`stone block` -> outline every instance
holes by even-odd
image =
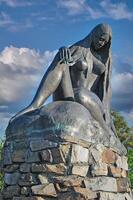
[[[88,163],[89,154],[88,149],[76,144],[73,144],[72,147],[71,162],[72,163]]]
[[[117,158],[116,163],[117,167],[121,168],[127,171],[128,170],[128,166],[127,157],[123,156],[121,157],[117,155]]]
[[[98,163],[90,166],[92,167],[90,168],[91,172],[90,172],[92,176],[107,176],[108,172],[108,165],[105,163]]]
[[[24,195],[28,196],[29,195],[31,191],[30,187],[21,187],[21,194]]]
[[[98,163],[101,162],[101,152],[95,148],[91,148],[93,149],[90,149],[91,156],[93,157],[94,161]]]
[[[86,179],[84,181],[85,187],[91,189],[93,191],[98,191],[113,192],[117,192],[117,186],[116,179],[112,177],[94,177],[96,178],[92,178]]]
[[[62,153],[60,149],[58,148],[53,148],[50,150],[51,149],[44,150],[40,152],[41,158],[42,161],[45,162],[53,163],[57,164],[60,163],[64,163],[65,162],[65,158],[64,158]]]
[[[118,178],[117,181],[117,191],[120,192],[128,192],[129,190],[129,182],[128,178]]]
[[[8,147],[4,147],[3,152],[3,165],[11,165],[12,163],[12,154],[11,149],[7,146]]]
[[[39,173],[38,172],[42,173],[47,171],[47,169],[46,164],[34,164],[36,163],[32,164],[31,171],[35,173]]]
[[[76,175],[71,175],[67,176],[59,176],[54,178],[54,182],[58,183],[58,184],[63,186],[64,187],[68,187],[81,186],[83,181],[83,178],[75,176]]]
[[[3,194],[4,198],[11,198],[15,196],[19,196],[20,194],[20,187],[15,185],[16,186],[10,186],[6,187],[3,191]]]
[[[122,194],[116,193],[118,194],[112,193],[107,192],[109,193],[106,192],[99,192],[100,196],[99,194],[99,200],[125,200],[125,196]]]
[[[35,175],[30,173],[25,173],[27,174],[22,174],[19,180],[19,185],[22,186],[30,186],[38,184],[38,181]]]
[[[31,164],[27,163],[22,163],[20,166],[20,172],[22,172],[26,173],[30,172],[31,166]]]
[[[63,155],[61,150],[59,149],[61,148],[54,148],[52,149],[51,150],[52,157],[53,159],[53,163],[58,163],[56,164],[60,163],[64,163],[65,161],[65,159]]]
[[[87,200],[88,199],[89,200],[90,199],[91,200],[97,198],[97,193],[90,190],[86,188],[76,187],[74,187],[74,191],[79,194],[81,194],[81,197]]]
[[[116,161],[116,155],[112,150],[108,149],[107,149],[103,151],[102,156],[102,162],[104,162],[108,164],[114,164]]]
[[[53,183],[51,183],[47,185],[43,184],[45,185],[43,185],[32,186],[31,190],[32,188],[32,192],[34,195],[38,195],[47,196],[56,197],[57,195],[55,188]]]
[[[40,152],[41,160],[41,161],[46,162],[52,163],[53,161],[53,157],[51,151],[52,150],[44,150]]]
[[[49,173],[53,173],[63,175],[63,174],[67,174],[67,167],[62,163],[60,164],[52,164],[54,165],[50,164],[46,164],[48,174]]]
[[[32,151],[37,151],[49,148],[57,147],[59,145],[56,143],[51,141],[39,139],[37,139],[30,142],[30,147]]]
[[[5,173],[4,178],[4,182],[8,185],[17,185],[18,182],[20,177],[20,173],[16,172],[14,173]]]
[[[23,150],[15,150],[12,155],[12,161],[14,162],[18,162],[16,163],[21,162],[25,162],[26,149],[25,151],[25,149]]]
[[[28,148],[29,148],[29,141],[27,140],[20,141],[22,140],[18,141],[13,141],[12,144],[13,148],[13,152],[15,150],[24,150]]]
[[[62,144],[60,145],[60,149],[62,153],[63,157],[64,157],[66,162],[70,160],[71,149],[71,145],[67,143],[68,144]]]
[[[110,175],[114,177],[121,177],[122,172],[121,168],[116,167],[112,166],[109,166],[109,175]]]
[[[22,197],[14,197],[13,200],[45,200],[44,198],[41,197],[38,197],[38,196],[33,196],[33,197],[24,197],[23,195]],[[47,199],[46,200],[47,200]]]
[[[25,160],[28,164],[29,163],[40,162],[39,155],[39,153],[37,152],[33,152],[29,150],[27,150]]]
[[[58,199],[61,200],[94,200],[94,199],[87,197],[88,198],[83,197],[83,195],[79,193],[72,191],[70,191],[68,192],[61,193],[58,195]]]
[[[87,176],[89,168],[89,166],[88,165],[84,166],[86,165],[74,165],[72,168],[72,174],[75,175],[83,176],[83,177]]]
[[[6,172],[11,173],[16,171],[19,167],[19,165],[15,164],[11,164],[13,165],[9,165],[5,167],[4,168],[4,172]]]
[[[45,174],[39,174],[38,176],[39,184],[48,184],[49,183],[48,179]]]
[[[128,175],[127,171],[122,169],[121,177],[122,176],[124,178],[126,178]]]
[[[124,198],[125,196],[126,200],[133,200],[133,194],[129,193],[124,193]],[[123,194],[122,193],[122,195],[123,195]]]

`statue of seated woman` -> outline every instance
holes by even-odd
[[[53,100],[56,101],[62,100],[69,101],[75,101],[81,104],[89,111],[91,115],[95,120],[99,122],[102,128],[107,131],[114,130],[110,114],[110,105],[111,89],[110,85],[111,67],[111,48],[110,50],[112,36],[111,29],[108,25],[104,24],[99,24],[91,31],[89,35],[80,41],[67,48],[64,47],[59,50],[55,57],[53,61],[44,75],[34,98],[30,105],[21,111],[15,116],[11,119],[10,123],[11,122],[18,117],[30,111],[32,111],[42,106],[46,100],[50,95],[53,95]]]

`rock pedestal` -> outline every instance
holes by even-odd
[[[7,132],[7,139],[4,146],[3,157],[3,162],[4,180],[5,184],[2,194],[4,200],[52,200],[56,199],[61,200],[132,200],[132,197],[129,182],[127,176],[128,168],[126,155],[121,153],[114,148],[105,145],[100,142],[90,142],[77,137],[73,134],[67,134],[65,133],[56,135],[48,133],[41,129],[39,129],[39,122],[43,126],[41,120],[40,119],[36,130],[35,121],[37,119],[34,112],[34,120],[30,118],[30,123],[32,120],[32,127],[34,124],[34,130],[38,131],[38,137],[36,134],[32,135],[33,131],[33,127],[26,130],[27,135],[23,137],[17,138],[20,132],[22,137],[22,129],[16,129],[17,132],[12,132],[11,137],[8,137],[11,130],[15,130],[9,125]]]

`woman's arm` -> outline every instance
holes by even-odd
[[[33,99],[30,105],[21,111],[16,114],[13,118],[11,118],[10,122],[11,122],[18,117],[26,113],[34,110],[38,108],[43,105],[46,100],[56,89],[60,83],[62,78],[63,73],[66,67],[66,64],[62,63],[59,63],[61,62],[57,60],[59,59],[54,59],[54,60],[50,66],[47,71],[44,75],[38,88],[34,98]]]
[[[105,67],[104,63],[103,63],[94,56],[92,56],[93,62],[93,67],[92,72],[95,74],[100,75],[105,71]]]

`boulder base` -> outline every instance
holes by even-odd
[[[72,102],[62,102],[53,103],[25,115],[19,118],[8,126],[6,133],[7,138],[4,145],[3,156],[3,168],[5,185],[0,198],[4,200],[76,200],[133,200],[129,181],[127,177],[128,167],[127,163],[126,150],[119,140],[114,134],[110,135],[102,130],[99,124],[93,120],[88,111],[80,104]]]

